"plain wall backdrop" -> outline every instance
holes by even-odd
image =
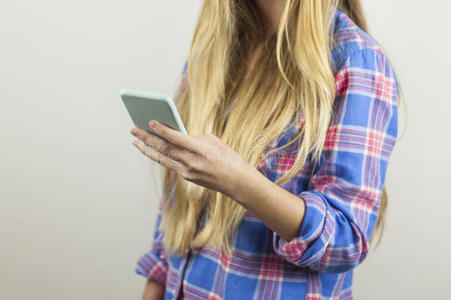
[[[154,228],[159,187],[156,165],[143,157],[131,144],[133,138],[129,133],[132,123],[119,97],[119,90],[124,87],[158,91],[173,94],[188,51],[201,1],[136,0],[24,1],[0,0],[0,300],[23,299],[139,299],[146,280],[134,273],[136,259],[149,249]],[[382,243],[355,272],[354,294],[356,299],[428,299],[447,296],[451,266],[450,169],[450,75],[449,2],[436,0],[363,0],[373,35],[383,44],[398,72],[407,104],[407,125],[404,103],[400,106],[399,140],[392,155],[387,176],[390,199],[386,232]]]

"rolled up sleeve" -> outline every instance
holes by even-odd
[[[364,260],[368,252],[370,237],[373,231],[378,217],[382,190],[386,176],[388,161],[396,142],[398,126],[397,103],[399,93],[395,74],[391,64],[382,50],[378,48],[365,48],[352,53],[342,64],[336,74],[336,95],[333,114],[325,142],[323,152],[307,188],[297,195],[305,201],[306,208],[299,235],[288,241],[273,232],[273,246],[276,253],[284,257],[290,262],[300,267],[306,267],[317,271],[335,273],[342,272],[352,269]]]

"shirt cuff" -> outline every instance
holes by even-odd
[[[136,269],[136,273],[154,281],[164,284],[166,283],[166,278],[168,266],[166,260],[163,259],[155,255],[153,252],[150,251],[145,254],[138,260]]]
[[[313,242],[322,235],[322,239],[329,239],[333,229],[333,224],[330,224],[333,220],[326,221],[327,211],[327,205],[323,195],[319,192],[315,190],[301,192],[298,196],[305,201],[305,211],[299,235],[288,241],[281,237],[275,232],[273,232],[273,248],[276,253],[286,258],[287,260],[296,265],[306,265],[312,262],[316,259],[315,251],[314,247],[311,247]]]

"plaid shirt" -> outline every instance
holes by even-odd
[[[336,41],[332,54],[336,84],[336,96],[334,110],[321,158],[314,168],[307,162],[297,176],[281,186],[304,200],[307,206],[299,235],[290,241],[284,240],[248,211],[239,227],[233,242],[234,248],[233,256],[228,260],[222,253],[210,248],[198,248],[181,257],[166,253],[162,243],[163,234],[159,230],[163,202],[160,202],[152,248],[139,259],[135,272],[166,285],[165,299],[176,299],[183,290],[185,299],[224,299],[228,300],[253,299],[259,300],[274,299],[352,299],[353,269],[366,258],[369,248],[369,240],[376,223],[382,189],[386,176],[388,160],[396,141],[398,122],[397,110],[398,86],[392,66],[383,50],[377,42],[355,25],[349,17],[339,10],[335,14],[334,26]],[[272,181],[277,181],[293,163],[298,145],[294,144],[269,157],[259,165],[259,170]],[[300,127],[290,127],[271,145],[278,147],[288,143]]]

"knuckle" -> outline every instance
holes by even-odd
[[[193,174],[187,169],[183,169],[185,170],[180,171],[180,175],[187,180],[191,181],[195,179]]]
[[[142,135],[142,140],[147,144],[151,144],[152,142],[152,135],[148,134],[150,135]]]
[[[163,142],[163,144],[162,142],[159,146],[159,152],[164,153],[168,153],[170,150],[170,148],[168,144]]]
[[[169,158],[170,159],[176,161],[180,161],[182,158],[179,152],[175,150],[170,150],[167,155]]]
[[[190,172],[192,173],[197,172],[199,171],[199,167],[197,162],[196,162],[195,158],[191,158],[186,161],[186,169]]]
[[[155,150],[151,147],[146,147],[145,150],[147,155],[149,156],[153,156],[155,154]]]
[[[191,167],[193,165],[194,157],[193,155],[187,154],[186,153],[185,165],[186,163],[187,167]]]
[[[162,154],[154,150],[150,150],[151,154],[151,158],[152,156],[156,162],[161,163],[163,157]]]
[[[175,150],[171,150],[167,152],[167,155],[169,159],[177,161],[178,160],[178,156],[177,152],[173,151]]]
[[[193,173],[198,171],[197,166],[191,163],[191,165],[190,163],[187,167],[187,169],[189,173]]]

